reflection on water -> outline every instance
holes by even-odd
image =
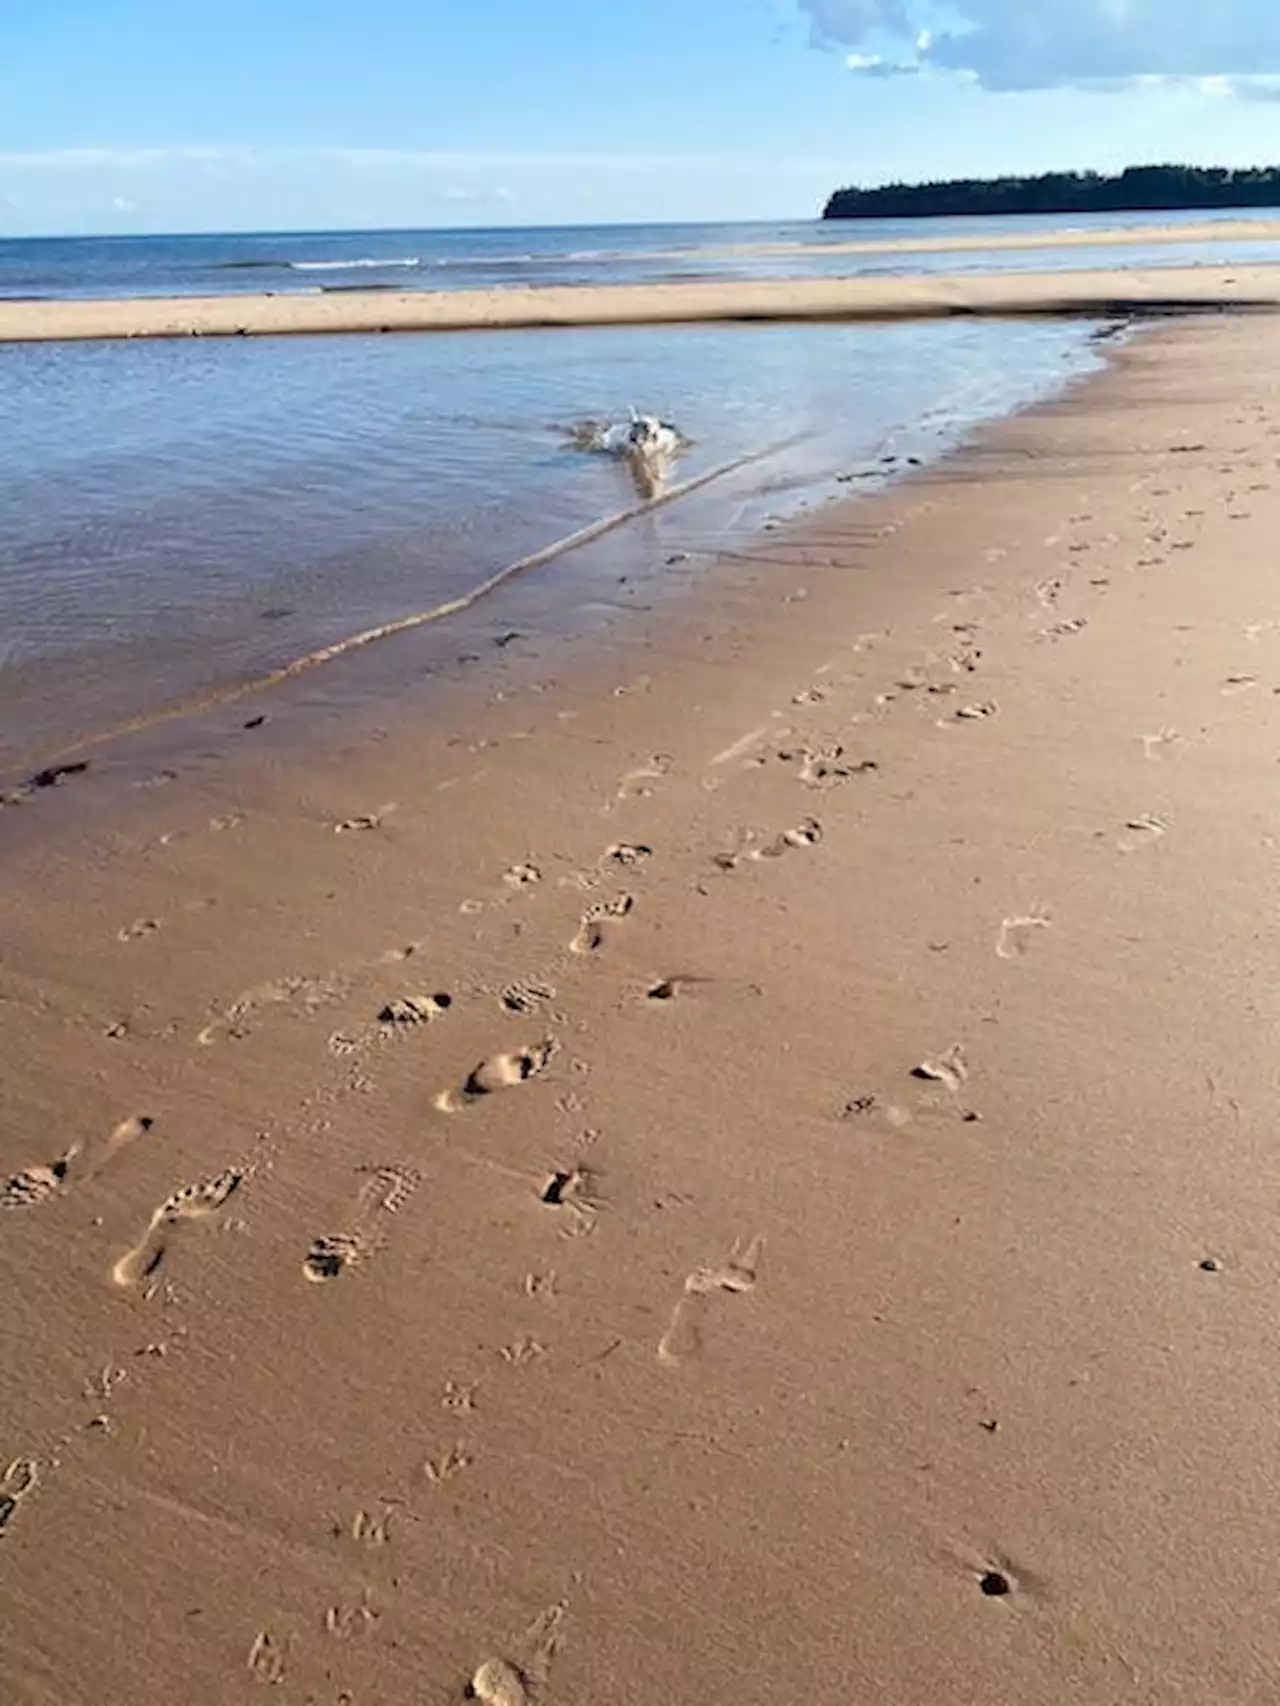
[[[0,348],[0,757],[216,684],[245,679],[340,638],[461,597],[517,559],[543,560],[554,541],[629,511],[672,481],[679,496],[653,517],[614,529],[611,550],[639,552],[631,568],[659,575],[664,555],[690,541],[710,545],[834,489],[831,478],[905,444],[930,454],[970,423],[1035,398],[1097,359],[1085,325],[973,324],[647,328],[443,335],[12,346]],[[582,453],[566,430],[570,422],[629,423],[634,403],[679,430],[658,458]]]
[[[605,422],[588,419],[570,424],[565,435],[573,447],[586,453],[612,456],[628,468],[637,495],[642,501],[651,502],[662,496],[670,484],[681,452],[691,448],[691,442],[673,423],[633,410],[628,421]]]

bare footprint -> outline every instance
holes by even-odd
[[[321,1008],[342,998],[347,993],[347,983],[342,977],[333,974],[318,976],[292,975],[275,979],[244,992],[197,1034],[197,1042],[206,1047],[222,1040],[242,1040],[251,1035],[258,1017],[267,1010],[291,1009],[308,1018]]]
[[[1033,934],[1037,931],[1051,928],[1052,921],[1046,908],[1036,902],[1026,914],[1005,918],[1002,922],[996,946],[996,953],[999,958],[1006,960],[1016,959],[1026,953],[1030,945]]]
[[[748,1242],[736,1241],[724,1264],[696,1268],[686,1277],[682,1295],[673,1309],[666,1331],[659,1343],[657,1354],[660,1362],[676,1365],[701,1351],[706,1312],[720,1294],[746,1294],[757,1284],[764,1239],[757,1235]]]
[[[634,908],[634,896],[623,895],[611,901],[597,903],[590,907],[583,917],[578,931],[569,946],[571,952],[578,955],[585,955],[597,952],[604,944],[609,924],[627,917]]]
[[[559,1045],[551,1038],[540,1043],[490,1057],[472,1070],[460,1088],[443,1090],[435,1099],[435,1105],[440,1111],[453,1113],[495,1093],[521,1084],[543,1074],[558,1051]]]
[[[183,1187],[171,1195],[154,1213],[147,1231],[137,1245],[118,1260],[112,1271],[112,1279],[119,1287],[133,1287],[156,1273],[168,1256],[175,1234],[185,1223],[205,1218],[217,1212],[241,1185],[247,1176],[247,1168],[233,1168],[207,1180]]]

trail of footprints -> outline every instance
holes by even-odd
[[[656,1349],[659,1362],[675,1368],[698,1357],[720,1312],[731,1312],[759,1283],[764,1240],[759,1235],[737,1242],[723,1261],[696,1267],[687,1274]],[[403,1208],[422,1181],[418,1170],[396,1163],[364,1170],[351,1215],[342,1229],[315,1237],[302,1260],[302,1275],[310,1284],[329,1285],[376,1254],[386,1240],[386,1222]],[[156,1209],[138,1242],[116,1261],[111,1277],[121,1288],[137,1289],[159,1273],[188,1226],[218,1214],[250,1176],[250,1166],[238,1165],[174,1192]],[[483,1659],[473,1672],[466,1692],[488,1706],[530,1706],[547,1681],[566,1610],[558,1603],[511,1644]],[[151,1130],[149,1117],[124,1121],[103,1143],[30,1165],[0,1188],[0,1207],[26,1210],[88,1180],[123,1147]],[[455,1115],[543,1076],[559,1050],[554,1038],[489,1055],[434,1099],[438,1111]],[[214,1017],[199,1038],[205,1044],[244,1035],[264,1008],[294,1006],[309,1012],[348,993],[345,982],[288,978],[248,992]],[[555,1170],[538,1194],[571,1235],[593,1227],[601,1205],[591,1171],[578,1163]],[[830,789],[877,772],[875,761],[849,759],[843,745],[790,748],[778,754],[809,788]],[[407,1034],[444,1016],[453,1002],[448,993],[407,992],[386,1002],[354,1046],[381,1037]],[[825,834],[820,820],[806,818],[766,840],[746,833],[734,853],[716,855],[715,864],[730,871],[745,859],[762,863],[820,845]],[[595,956],[635,907],[634,895],[624,894],[590,905],[567,949],[575,957]],[[1046,908],[1036,905],[1001,922],[995,953],[1004,960],[1020,957],[1051,921]],[[495,992],[503,1012],[530,1017],[556,998],[556,987],[535,975]],[[969,1072],[959,1045],[915,1067],[914,1075],[958,1096]],[[444,1486],[471,1466],[472,1451],[462,1440],[423,1460],[420,1473],[430,1487]],[[249,1670],[271,1685],[283,1680],[287,1648],[261,1630],[248,1653]],[[613,804],[643,798],[669,774],[673,760],[661,754],[621,779]],[[12,1465],[0,1487],[0,1534],[12,1519],[36,1477]],[[637,840],[611,844],[598,863],[598,870],[636,870],[652,857],[652,847]],[[337,1635],[359,1633],[377,1618],[367,1596],[354,1608],[330,1607],[325,1626]],[[545,1355],[539,1340],[528,1335],[500,1349],[499,1357],[511,1369],[529,1365]],[[475,1412],[478,1382],[450,1381],[441,1406],[460,1416]],[[529,891],[542,879],[536,864],[520,862],[504,873],[503,884],[511,892]],[[981,1572],[981,1592],[997,1597],[1016,1586],[1012,1572],[991,1564]],[[353,1534],[363,1544],[387,1543],[387,1522],[360,1512]],[[994,701],[961,705],[943,723],[979,722],[997,714]],[[339,834],[379,829],[394,806],[334,825]],[[951,668],[972,673],[980,654],[969,637],[974,625],[959,624],[964,643]],[[531,1274],[525,1283],[528,1297],[554,1295],[554,1276]],[[667,1001],[690,979],[670,978],[651,986],[648,999]],[[1177,735],[1165,730],[1143,738],[1145,755],[1153,760]],[[1043,629],[1041,637],[1056,639],[1081,631],[1082,618]],[[1163,834],[1162,820],[1143,817],[1127,827],[1146,836]],[[156,922],[144,919],[120,932],[122,941],[151,934]],[[1041,603],[1054,610],[1063,583],[1058,579],[1041,587]],[[849,1104],[847,1114],[871,1112],[876,1097]],[[1252,678],[1230,678],[1224,692],[1253,685]],[[818,704],[827,696],[816,690],[795,702]],[[899,683],[903,691],[926,685],[914,680]]]

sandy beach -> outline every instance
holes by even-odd
[[[961,235],[931,232],[925,222],[918,236],[868,239],[852,235],[847,242],[822,244],[822,253],[875,254],[1040,250],[1080,247],[1120,247],[1137,244],[1205,244],[1224,240],[1247,241],[1280,241],[1280,220],[1226,216],[1184,223],[1153,225],[1119,223],[1109,226],[1071,226],[1050,230],[991,231],[975,230]],[[776,243],[756,246],[752,252],[805,253],[803,244]],[[837,220],[833,227],[857,232],[858,220]],[[745,252],[729,246],[724,253]]]
[[[646,284],[517,287],[488,290],[424,291],[352,290],[307,294],[0,301],[0,343],[56,340],[363,332],[490,330],[528,328],[784,321],[892,321],[962,315],[1055,315],[1096,316],[1228,306],[1274,310],[1280,303],[1280,265],[1253,265],[1244,267],[1173,267],[1017,273],[698,281]]]
[[[331,666],[394,681],[381,712],[344,720],[318,708],[313,677],[20,782],[0,810],[0,1270],[4,1281],[0,1696],[7,1706],[232,1706],[265,1698],[327,1706],[479,1699],[493,1706],[775,1706],[784,1701],[1023,1706],[1265,1702],[1276,1692],[1274,1035],[1275,778],[1279,721],[1280,331],[1268,316],[1214,316],[1143,331],[1103,374],[886,493],[762,535],[678,603],[588,646],[507,634],[446,698],[415,674],[412,633]],[[1126,291],[1277,293],[1269,274],[1123,274]],[[272,314],[353,311],[347,298],[266,303]],[[1009,304],[1033,282],[966,281]]]

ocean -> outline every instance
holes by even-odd
[[[928,238],[977,238],[1126,226],[1134,239],[1123,251],[1123,264],[1239,264],[1273,257],[1275,245],[1225,234],[1211,242],[1171,247],[1142,243],[1143,230],[1180,222],[1175,214],[1006,217],[1002,218],[677,225],[430,231],[310,232],[237,235],[0,239],[0,299],[324,291],[376,288],[438,290],[545,284],[581,284],[868,273],[989,270],[992,260],[980,250],[928,253],[855,255],[843,251],[852,243]],[[1057,256],[1042,250],[1003,250],[998,264],[1009,271],[1119,264],[1115,247],[1085,245]],[[1208,216],[1192,212],[1181,222],[1202,225]],[[1266,210],[1248,210],[1248,219],[1275,217]]]
[[[549,623],[580,624],[598,589],[625,573],[654,599],[673,594],[694,565],[762,528],[852,490],[840,475],[887,477],[890,457],[936,458],[981,422],[1045,397],[1102,359],[1087,323],[944,322],[893,326],[793,326],[584,329],[503,333],[0,346],[0,769],[10,773],[84,738],[268,674],[316,648],[455,600],[532,554],[547,588]],[[68,295],[421,284],[628,279],[856,268],[896,257],[831,256],[830,245],[920,231],[918,226],[810,224],[561,231],[296,234],[285,236],[47,240],[0,243],[0,295]],[[618,461],[578,449],[569,433],[579,421],[624,419],[631,406],[672,419],[690,441],[674,477],[695,487],[656,512],[642,504]],[[988,255],[986,267],[1087,265],[1079,248]],[[558,554],[557,544],[607,521],[616,523],[588,550]],[[1133,250],[1105,250],[1108,265],[1144,258],[1138,229]],[[980,252],[941,256],[950,268],[982,264]],[[1158,251],[1162,262],[1194,258],[1182,248]],[[912,254],[910,268],[940,259]]]

